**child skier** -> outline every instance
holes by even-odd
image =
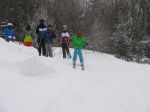
[[[62,31],[60,39],[61,39],[61,44],[63,53],[63,57],[65,60],[66,57],[66,53],[70,59],[71,57],[71,55],[69,49],[69,41],[70,35],[68,31],[68,26],[67,25],[63,25],[63,31]]]
[[[7,42],[11,41],[14,42],[15,40],[15,33],[13,28],[13,24],[12,23],[8,23],[5,29],[4,30],[4,37]]]
[[[24,46],[31,47],[32,46],[32,42],[33,38],[30,25],[27,25],[23,34],[24,40]]]
[[[69,39],[72,41],[74,49],[73,62],[73,68],[76,68],[76,64],[77,56],[79,56],[80,61],[82,69],[83,71],[84,69],[84,62],[83,55],[81,49],[85,46],[87,45],[85,37],[83,36],[83,32],[80,31],[76,34],[78,35],[74,35]]]

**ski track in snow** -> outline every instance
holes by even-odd
[[[113,56],[101,53],[95,52],[93,55],[92,51],[84,51],[85,59],[85,71],[82,71],[80,65],[75,69],[72,68],[72,60],[68,59],[64,60],[60,54],[60,48],[54,48],[55,56],[54,58],[39,57],[37,50],[33,48],[29,48],[19,45],[15,43],[8,43],[1,39],[0,40],[0,51],[2,52],[0,56],[0,112],[150,112],[150,88],[149,90],[150,82],[150,66],[135,63],[131,63],[123,61],[118,59]]]

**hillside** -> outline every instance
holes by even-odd
[[[39,57],[36,49],[32,48],[27,48],[23,46],[19,45],[15,43],[6,43],[4,40],[0,39],[0,53],[1,51],[0,60],[0,112],[150,112],[150,92],[149,88],[150,82],[150,66],[127,62],[117,59],[113,56],[97,52],[95,54],[91,51],[84,51],[85,59],[85,66],[86,70],[82,71],[79,66],[75,69],[72,68],[72,60],[64,60],[61,58],[62,54],[60,56],[60,48],[55,48],[54,50],[55,54],[54,58]]]

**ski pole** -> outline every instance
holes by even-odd
[[[84,54],[84,62],[86,59],[87,53],[87,49],[85,47]]]
[[[84,53],[85,57],[84,55],[84,62],[86,59],[88,49],[88,45],[87,42],[84,44],[85,48]]]
[[[69,46],[69,42],[67,38],[67,47],[69,51],[69,56],[71,59],[70,47]]]
[[[60,58],[62,53],[61,42],[60,44],[60,49],[59,56]]]

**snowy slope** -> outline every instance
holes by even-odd
[[[77,69],[72,69],[72,60],[63,60],[60,55],[60,48],[55,48],[55,57],[51,59],[52,58],[39,57],[37,51],[33,48],[28,48],[12,43],[6,43],[4,40],[0,39],[0,53],[1,51],[0,60],[0,112],[150,112],[150,65],[142,65],[134,63],[130,63],[117,59],[110,55],[99,53],[94,53],[94,54],[90,51],[84,51],[85,59],[86,71],[81,71],[80,67],[75,68]]]

